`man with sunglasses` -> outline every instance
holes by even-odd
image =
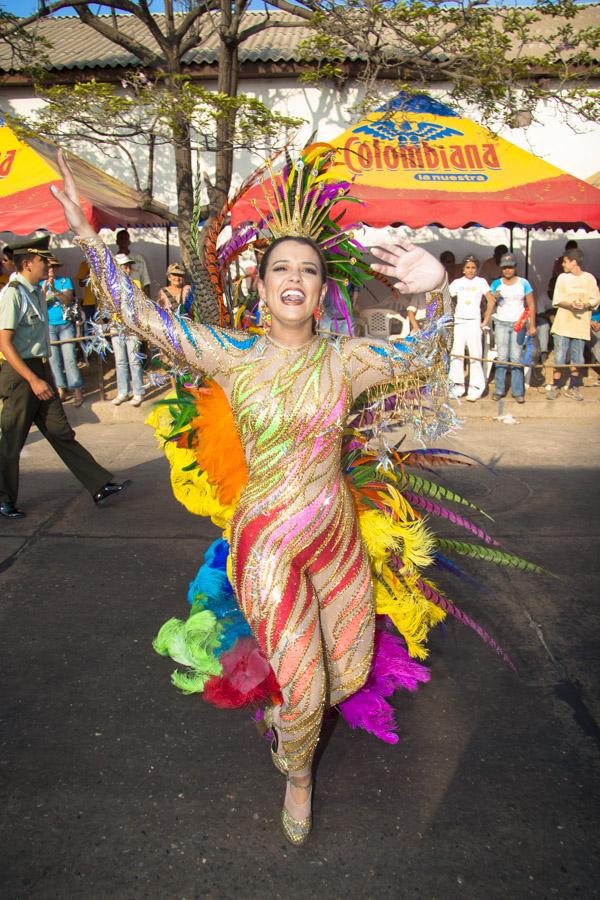
[[[536,332],[535,318],[536,312],[534,296],[531,285],[527,279],[517,276],[516,269],[516,260],[512,253],[506,253],[501,258],[499,263],[502,275],[492,283],[491,288],[495,303],[495,311],[493,317],[497,359],[495,371],[495,390],[492,400],[500,400],[506,394],[506,373],[508,363],[521,363],[526,335],[534,336]],[[511,394],[517,403],[524,403],[524,372],[522,366],[511,366]],[[526,315],[528,328],[522,323]]]

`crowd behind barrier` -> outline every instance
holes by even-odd
[[[506,393],[509,378],[514,399],[522,403],[533,372],[541,372],[550,400],[556,397],[566,371],[570,384],[564,395],[579,400],[582,372],[600,364],[600,298],[595,274],[585,270],[585,260],[575,241],[569,240],[548,274],[547,296],[535,297],[529,281],[517,274],[516,259],[502,243],[481,264],[472,254],[458,262],[453,251],[446,248],[439,256],[447,274],[452,306],[453,341],[450,356],[450,376],[455,397],[475,401],[487,392],[490,373],[494,369],[493,399],[501,399]],[[89,339],[90,322],[96,314],[96,301],[85,262],[80,265],[75,281],[59,272],[62,262],[51,253],[48,276],[40,283],[48,304],[52,354],[50,360],[55,385],[62,399],[70,392],[76,405],[83,403],[83,384],[77,361],[77,346]],[[401,295],[394,291],[383,303],[364,305],[364,298],[355,293],[356,316],[351,324],[352,331],[394,340],[417,332],[423,325],[427,312],[423,295]],[[144,400],[143,349],[151,356],[153,348],[143,348],[120,333],[115,324],[105,323],[104,331],[110,333],[118,384],[115,405],[128,401],[139,406]],[[194,296],[181,263],[171,263],[167,269],[165,282],[153,298],[164,309],[189,308]],[[117,261],[150,297],[150,281],[146,259],[132,245],[128,230],[120,229],[115,235]],[[244,261],[237,282],[241,316],[252,325],[255,319],[257,268],[255,259]],[[327,306],[319,331],[326,336],[350,333],[347,321]],[[15,271],[14,252],[9,245],[3,249],[0,287],[7,283]],[[568,308],[569,292],[580,281],[589,307],[576,313]],[[102,364],[98,361],[98,388],[104,400]],[[561,299],[554,301],[557,285]],[[554,348],[552,366],[547,362]],[[600,384],[597,374],[592,384]]]

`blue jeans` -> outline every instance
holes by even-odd
[[[133,389],[133,395],[137,397],[143,397],[145,393],[143,383],[142,362],[138,355],[140,350],[140,342],[135,336],[113,335],[111,339],[114,353],[117,385],[117,392],[119,396],[128,396]]]
[[[494,325],[494,330],[497,355],[497,360],[508,362],[521,363],[523,356],[523,347],[528,328],[524,325],[519,332],[514,332],[514,323],[495,320]],[[522,368],[511,367],[511,390],[514,397],[524,395],[524,373]],[[496,361],[495,376],[495,392],[503,396],[506,391],[506,374],[507,366]]]
[[[76,354],[76,346],[73,342],[56,346],[51,346],[51,353],[50,364],[56,387],[60,389],[81,389],[83,385],[82,375],[77,365]],[[75,337],[75,327],[73,323],[69,323],[62,325],[49,325],[50,341],[56,341],[69,339]]]
[[[554,349],[554,361],[557,366],[564,365],[568,362],[574,366],[584,365],[584,352],[585,340],[566,337],[555,334],[553,335]]]

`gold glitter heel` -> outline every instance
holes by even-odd
[[[267,707],[264,712],[262,723],[257,723],[257,726],[263,735],[269,730],[273,733],[273,738],[270,749],[272,762],[277,770],[282,774],[288,775],[288,762],[286,757],[278,752],[279,739],[277,730],[273,723],[274,707]]]
[[[304,844],[308,838],[312,828],[312,813],[311,809],[312,801],[312,783],[305,784],[300,784],[288,775],[285,801],[281,816],[283,830],[286,837],[294,846],[300,846]],[[309,790],[308,800],[301,804],[297,803],[291,795],[290,787],[304,788]],[[288,810],[286,804],[288,802],[298,810],[301,816],[303,808],[307,808],[308,815],[301,818],[295,818]]]

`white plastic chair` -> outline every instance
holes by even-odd
[[[388,340],[396,340],[401,338],[404,333],[407,320],[404,316],[392,310],[383,308],[373,308],[369,309],[363,309],[357,314],[364,327],[364,332],[366,336]],[[400,322],[403,325],[401,333],[392,333],[391,326],[394,321]]]

